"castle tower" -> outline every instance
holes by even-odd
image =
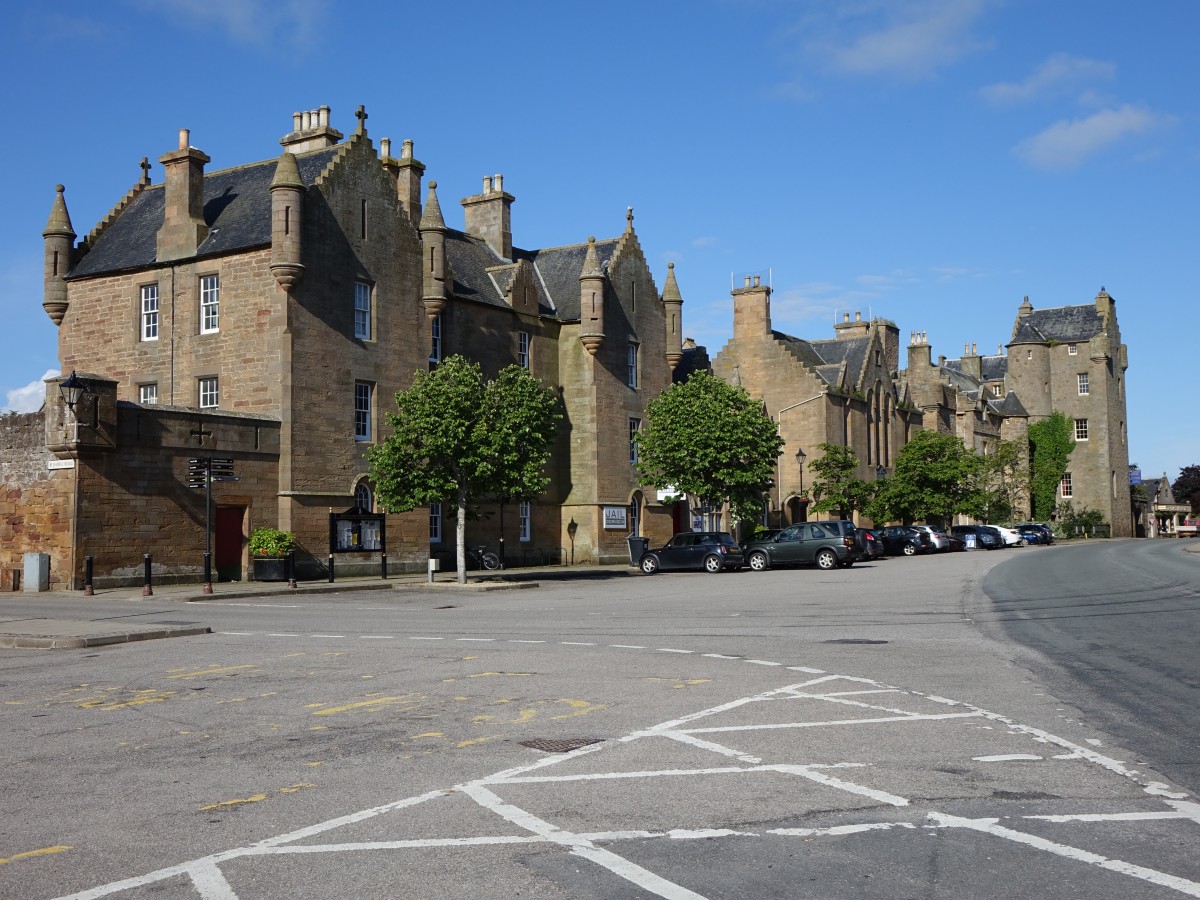
[[[503,190],[503,175],[497,174],[493,177],[483,177],[483,190],[480,194],[465,198],[461,202],[465,210],[465,229],[469,234],[481,238],[502,258],[511,260],[513,247],[511,225],[511,205],[516,198]]]
[[[732,290],[734,304],[734,341],[768,338],[772,333],[770,302],[771,287],[760,284],[760,276],[746,276],[744,287]]]
[[[437,181],[430,181],[428,196],[419,224],[424,260],[422,264],[423,279],[422,300],[428,319],[433,320],[438,316],[446,305],[447,290],[445,269],[446,265],[445,235],[447,230],[436,193]]]
[[[599,263],[594,236],[589,236],[587,253],[579,276],[580,294],[581,341],[591,355],[595,355],[604,341],[604,303],[605,277]]]
[[[302,221],[305,190],[299,171],[295,155],[285,151],[281,156],[270,186],[271,198],[271,226],[272,236],[270,269],[278,284],[287,291],[291,291],[303,275],[304,267],[302,263]]]
[[[673,372],[682,357],[682,335],[681,310],[683,302],[674,273],[674,262],[668,264],[668,276],[662,292],[662,302],[665,309],[666,331],[666,359]]]
[[[44,244],[44,292],[43,307],[56,326],[61,324],[68,307],[68,295],[65,277],[70,268],[73,245],[76,235],[73,230],[64,197],[65,187],[60,183],[56,188],[56,196],[48,222],[43,232]]]
[[[208,228],[204,220],[203,175],[204,166],[211,157],[189,145],[190,132],[182,128],[179,133],[179,148],[158,158],[165,168],[164,221],[157,235],[157,258],[160,262],[191,257],[208,234]]]

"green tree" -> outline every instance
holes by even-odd
[[[980,467],[977,482],[979,508],[975,514],[985,522],[1009,522],[1021,507],[1028,490],[1028,468],[1022,446],[1017,441],[999,441],[993,453],[980,457]]]
[[[1172,484],[1172,491],[1178,504],[1189,503],[1193,513],[1200,511],[1200,465],[1190,465],[1181,468],[1179,477]]]
[[[761,402],[751,398],[744,389],[702,372],[693,373],[685,382],[674,384],[646,406],[646,426],[636,435],[637,471],[643,485],[669,486],[703,507],[718,508],[728,503],[737,518],[753,519],[760,516],[764,494],[773,486],[776,461],[784,443],[774,422],[764,413]]]
[[[817,446],[822,452],[821,456],[809,464],[809,469],[818,475],[811,487],[814,499],[812,506],[813,512],[836,512],[840,518],[849,518],[854,511],[865,509],[871,500],[876,486],[857,478],[859,460],[852,450],[840,445],[824,443]]]
[[[465,526],[468,515],[476,514],[481,503],[502,498],[530,498],[541,492],[549,481],[544,470],[561,416],[555,393],[520,366],[508,366],[493,380],[484,379],[480,366],[455,355],[444,360],[431,372],[417,372],[412,387],[396,394],[397,412],[387,414],[392,434],[367,453],[376,492],[383,508],[390,512],[402,512],[435,502],[453,502],[457,512],[456,543],[458,582],[465,582]]]
[[[977,515],[985,505],[979,485],[982,458],[966,448],[958,436],[924,430],[919,432],[897,453],[893,476],[882,483],[877,495],[868,508],[869,515],[878,520],[929,521],[945,523],[959,512]]]
[[[1034,520],[1047,521],[1054,512],[1057,489],[1066,470],[1068,458],[1074,446],[1072,422],[1062,413],[1056,411],[1046,419],[1029,426],[1028,433],[1031,449],[1030,476],[1030,490]]]

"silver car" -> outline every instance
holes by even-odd
[[[951,545],[949,538],[942,532],[928,525],[920,524],[910,526],[911,527],[928,535],[935,551],[943,551],[949,549]]]

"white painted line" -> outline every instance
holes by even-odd
[[[831,777],[813,770],[817,767],[784,765],[763,766],[762,769],[773,770],[783,773],[797,775],[829,787],[866,797],[884,803],[895,806],[907,806],[910,801],[902,797]]]
[[[872,689],[851,691],[831,692],[819,695],[807,695],[810,696],[816,696],[823,699],[828,698],[832,698],[887,693],[905,693],[897,688],[879,688],[877,689]]]
[[[311,637],[318,638],[344,638],[346,635],[338,634],[312,634]]]
[[[915,825],[908,822],[887,822],[883,823],[867,823],[836,826],[825,828],[770,829],[765,833],[774,835],[799,837],[822,836],[836,836],[861,833],[863,832],[896,828],[915,829]]]
[[[771,723],[752,725],[724,726],[704,728],[688,729],[687,733],[695,734],[744,731],[771,730],[853,725],[942,720],[976,717],[981,713],[972,712],[968,713],[910,715],[861,719],[837,720],[814,722],[780,723]]]
[[[446,639],[443,637],[415,636],[409,636],[409,640],[416,640],[439,641]]]
[[[1040,820],[1058,823],[1077,822],[1141,821],[1146,820],[1190,818],[1183,812],[1163,812],[1137,812],[1094,814],[1034,815],[1028,815],[1021,817],[1027,819]]]
[[[289,845],[261,850],[255,854],[260,856],[279,855],[290,855],[314,853],[333,853],[349,851],[418,849],[516,844],[541,843],[546,842],[548,838],[532,835],[497,835],[466,838],[422,839],[368,842],[352,842],[340,844],[306,845]]]
[[[299,637],[300,635],[296,633],[267,633],[267,636],[292,637]]]
[[[237,900],[237,895],[215,863],[194,867],[189,873],[193,885],[203,900]]]
[[[745,662],[756,665],[776,667],[777,666],[781,666],[781,663],[762,660],[754,659],[746,659]]]
[[[646,649],[646,646],[634,645],[625,645],[613,644],[608,646],[612,648],[625,649]]]
[[[495,642],[496,638],[459,638],[455,641],[464,642]]]
[[[1171,790],[1170,787],[1159,782],[1150,782],[1144,786],[1144,791],[1149,794],[1176,800],[1183,800],[1187,799],[1189,795],[1185,792],[1179,792]]]
[[[696,651],[682,649],[666,648],[656,648],[657,652],[662,652],[682,654],[692,654]]]
[[[707,658],[723,659],[730,660],[737,660],[743,657],[733,656],[715,653],[707,653],[702,655]]]
[[[737,759],[747,764],[756,765],[762,762],[761,758],[712,742],[703,740],[692,735],[674,731],[666,731],[658,733],[662,736],[694,747]]]
[[[995,819],[967,819],[934,812],[929,814],[929,818],[945,827],[965,828],[1011,841],[1050,853],[1089,864],[1174,890],[1192,897],[1200,897],[1200,883],[1192,881],[1120,860],[1108,858],[1082,849],[1058,843],[1000,826]]]
[[[531,640],[511,639],[506,642],[514,643],[527,644],[541,644],[548,642],[544,640]]]
[[[597,643],[564,641],[560,643],[559,641],[560,645],[569,646],[597,646]]]
[[[394,640],[396,636],[390,635],[360,635],[359,638],[366,640],[376,639],[381,640]]]
[[[227,635],[244,636],[248,636],[253,634],[253,632],[243,632],[225,631],[218,634]]]
[[[743,767],[731,766],[690,769],[673,769],[620,772],[584,773],[568,775],[517,776],[501,780],[489,779],[489,784],[522,784],[563,783],[639,779],[645,778],[740,774],[762,771],[774,771],[777,767],[767,766]]]
[[[795,671],[813,674],[825,674],[825,670],[802,666],[789,666],[791,667],[785,667],[792,671]]]
[[[1186,802],[1167,800],[1168,805],[1173,807],[1188,818],[1200,824],[1200,804],[1192,802]]]
[[[1041,756],[1029,754],[1002,754],[1000,755],[973,757],[973,761],[988,762],[1027,761],[1039,761],[1043,759]]]

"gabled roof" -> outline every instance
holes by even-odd
[[[840,386],[841,372],[844,365],[852,386],[857,382],[866,359],[870,341],[869,337],[830,339],[809,341],[774,330],[771,335],[805,366],[814,370],[819,377],[832,387]]]
[[[1020,318],[1013,339],[1010,343],[1045,343],[1052,341],[1073,343],[1087,341],[1104,331],[1103,321],[1094,305],[1081,305],[1035,310]]]
[[[551,307],[561,321],[577,321],[580,317],[580,285],[579,281],[588,247],[587,242],[578,244],[529,251],[513,249],[515,259],[528,259],[534,266],[548,294]],[[601,269],[606,272],[619,242],[619,238],[596,240],[595,247]]]
[[[197,256],[208,256],[269,245],[271,240],[271,200],[269,187],[278,163],[278,158],[204,174],[204,218],[211,231],[197,250]],[[95,245],[69,273],[68,278],[80,278],[149,267],[157,263],[157,235],[163,221],[165,185],[157,184],[146,188],[98,238]],[[340,149],[333,147],[296,156],[302,182],[307,186],[313,183]]]

